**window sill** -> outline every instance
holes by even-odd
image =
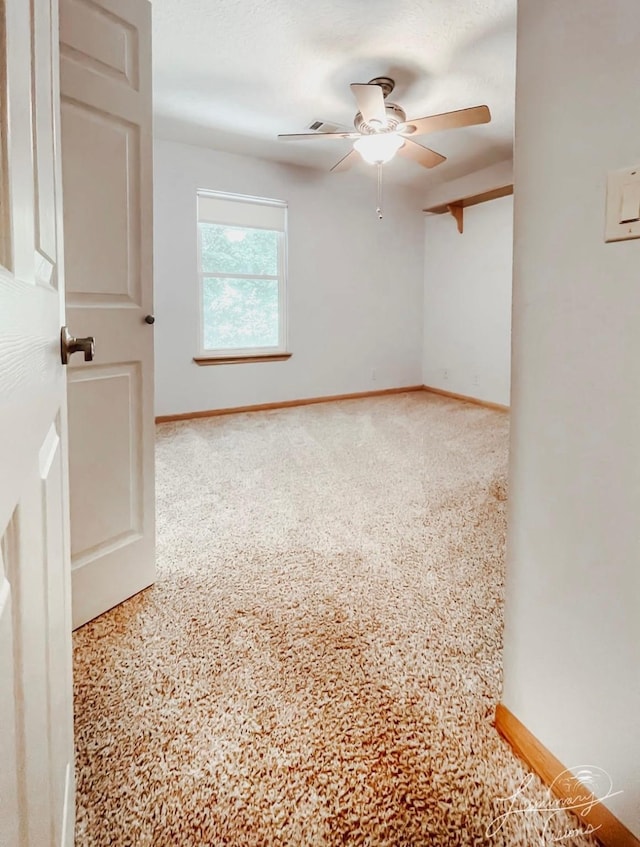
[[[197,365],[202,366],[248,363],[270,362],[277,361],[285,361],[291,358],[292,353],[276,353],[272,354],[249,355],[235,356],[202,356],[194,357],[193,360]]]

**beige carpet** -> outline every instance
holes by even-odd
[[[305,845],[514,845],[591,844],[586,838],[568,836],[576,820],[534,811],[509,816],[493,838],[486,830],[527,775],[491,724],[501,685],[502,596],[508,418],[503,414],[422,393],[401,395],[163,425],[158,428],[158,581],[156,586],[83,628],[75,635],[75,661],[78,803],[77,845],[128,845],[162,847]],[[535,781],[513,808],[547,805],[548,793]]]

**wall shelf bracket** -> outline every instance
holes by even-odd
[[[470,196],[464,197],[447,203],[429,207],[422,211],[432,214],[439,214],[450,213],[456,221],[458,232],[463,234],[463,222],[464,208],[513,194],[513,184],[508,184],[494,189]]]
[[[458,203],[452,203],[447,206],[448,210],[455,219],[457,223],[458,232],[461,234],[463,233],[463,206]]]

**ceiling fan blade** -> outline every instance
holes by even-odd
[[[330,133],[315,132],[311,133],[291,134],[279,134],[277,138],[285,140],[299,140],[318,139],[318,138],[335,140],[344,139],[356,139],[360,137],[360,133],[354,132],[334,132]]]
[[[385,105],[383,91],[379,85],[371,84],[360,84],[354,83],[350,86],[355,98],[359,109],[365,122],[369,123],[373,120],[377,121],[384,125],[386,121]]]
[[[340,160],[329,170],[332,172],[338,172],[342,171],[347,170],[352,167],[356,163],[358,159],[358,154],[353,149],[348,153]]]
[[[405,131],[411,127],[415,127],[414,131],[409,134],[414,135],[422,134],[486,123],[492,119],[489,109],[486,105],[474,107],[406,121]]]
[[[398,155],[411,160],[427,168],[432,168],[446,161],[446,157],[432,150],[414,142],[405,137],[403,146],[398,151]]]

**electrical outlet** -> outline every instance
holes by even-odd
[[[480,383],[478,374],[474,374],[473,379],[473,385],[475,386],[479,386]]]
[[[449,377],[449,373],[448,369],[443,369],[442,373],[443,379],[444,381],[448,381]]]
[[[371,381],[375,383],[377,379],[377,372],[375,368],[374,367],[371,371]]]

